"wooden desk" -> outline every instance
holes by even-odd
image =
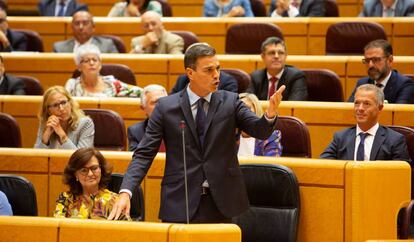
[[[395,161],[362,162],[310,159],[255,157],[248,158],[240,157],[240,163],[280,164],[291,168],[295,173],[299,183],[301,205],[298,241],[309,242],[341,241],[354,242],[362,242],[368,239],[377,238],[396,239],[396,228],[397,214],[401,206],[405,205],[410,199],[411,170],[408,163]],[[48,203],[38,200],[39,211],[41,216],[50,215],[53,210],[55,200],[59,193],[66,189],[61,183],[61,177],[63,169],[73,151],[65,150],[45,150],[0,148],[0,158],[7,166],[0,165],[0,172],[22,175],[33,181],[38,197],[48,197]],[[159,208],[160,185],[164,172],[165,157],[164,153],[158,153],[143,183],[146,211],[146,221],[156,221]],[[131,159],[131,152],[102,152],[104,156],[114,167],[114,172],[124,172]],[[28,158],[34,156],[47,163],[49,172],[46,176],[47,185],[31,179],[38,171],[27,171],[21,163],[36,167],[38,161]],[[41,189],[41,185],[46,187]]]
[[[236,23],[251,22],[263,22],[276,24],[282,29],[288,49],[290,55],[325,55],[325,41],[326,31],[329,26],[334,23],[348,21],[367,21],[376,22],[382,25],[385,29],[389,40],[393,45],[395,55],[414,55],[414,48],[411,44],[414,39],[414,33],[410,31],[414,21],[412,18],[358,18],[354,17],[326,18],[269,18],[265,17],[261,18],[228,18],[182,17],[170,18],[163,18],[163,24],[167,30],[185,30],[194,32],[202,42],[207,42],[216,48],[217,52],[221,54],[225,53],[225,38],[227,30],[230,26]],[[72,38],[71,21],[70,17],[59,18],[53,17],[8,17],[8,21],[11,28],[19,29],[23,28],[37,30],[43,38],[46,51],[52,51],[53,42]],[[130,47],[130,42],[132,38],[142,34],[140,23],[140,18],[118,18],[96,17],[93,19],[96,24],[95,34],[108,34],[117,35],[123,39],[129,52]],[[348,0],[351,1],[363,1],[361,0]]]

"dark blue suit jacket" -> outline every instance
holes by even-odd
[[[27,49],[27,37],[22,33],[13,31],[9,29],[7,29],[6,34],[7,39],[9,40],[10,44],[7,48],[3,48],[3,47],[0,43],[0,52],[22,51],[26,51]]]
[[[411,161],[408,152],[405,137],[401,134],[389,128],[380,125],[378,130],[375,136],[370,156],[370,160],[403,160],[410,163]],[[356,127],[352,127],[335,133],[332,141],[320,156],[322,158],[344,160],[354,160],[356,133]]]
[[[400,74],[395,70],[393,70],[389,80],[388,80],[387,84],[384,89],[385,100],[391,103],[414,104],[414,82],[409,78],[405,76]],[[357,87],[364,84],[375,84],[374,80],[369,79],[369,76],[361,79],[357,81],[356,87]],[[347,102],[353,102],[356,89],[355,87],[352,93]]]
[[[189,204],[189,214],[190,220],[195,213],[199,205],[202,183],[206,178],[209,182],[211,194],[218,208],[225,217],[230,218],[240,214],[248,208],[248,199],[242,174],[239,167],[236,149],[236,130],[240,129],[259,139],[267,139],[275,128],[275,123],[269,123],[264,117],[259,118],[245,106],[236,93],[220,90],[212,93],[207,116],[203,148],[200,144],[186,89],[182,91],[159,100],[149,120],[145,135],[135,151],[132,160],[124,177],[121,188],[133,190],[141,183],[152,163],[163,138],[166,146],[166,158],[164,176],[161,185],[161,200],[159,217],[164,221],[181,222],[186,222],[185,207],[185,193],[183,167],[183,156],[182,133],[180,126],[181,121],[186,122],[185,133],[185,142],[188,184]]]
[[[25,95],[25,86],[24,82],[20,79],[16,77],[6,74],[5,73],[3,80],[0,85],[0,95]]]
[[[218,89],[221,90],[226,90],[228,91],[237,93],[238,91],[238,87],[237,80],[232,76],[221,70],[220,75],[220,81]],[[187,75],[183,74],[178,77],[175,85],[172,90],[170,94],[176,93],[182,90],[188,85],[189,81]]]
[[[44,0],[40,2],[39,1],[38,7],[40,15],[41,16],[55,16],[56,0]],[[81,4],[76,1],[78,0],[71,0],[69,4],[66,9],[65,16],[72,16],[75,12],[83,10],[88,12],[88,6],[85,4]]]
[[[128,127],[127,131],[128,137],[129,147],[129,151],[135,151],[139,143],[142,139],[145,133],[146,128],[148,123],[148,119],[147,119],[143,121],[135,124]]]

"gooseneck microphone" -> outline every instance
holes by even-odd
[[[181,120],[180,122],[180,126],[182,137],[182,147],[184,171],[185,195],[186,214],[186,221],[188,225],[189,223],[189,210],[188,191],[187,175],[186,158],[185,139],[185,129],[186,125],[184,120]]]

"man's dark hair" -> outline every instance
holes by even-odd
[[[267,46],[272,44],[276,45],[281,44],[284,48],[286,52],[287,50],[286,45],[284,41],[278,37],[269,37],[262,43],[261,48],[261,52],[264,53],[266,49]]]
[[[216,54],[216,50],[212,47],[205,43],[197,43],[187,48],[184,58],[184,67],[187,68],[191,68],[195,70],[196,68],[196,63],[198,59],[198,58],[208,56],[215,56]]]
[[[393,55],[393,50],[391,44],[386,40],[381,39],[377,39],[370,42],[364,47],[364,52],[368,50],[368,49],[377,48],[381,48],[386,56],[389,57],[387,56]]]

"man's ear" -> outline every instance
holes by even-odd
[[[379,104],[379,111],[382,111],[384,106],[382,103],[380,106]]]
[[[194,70],[189,67],[188,66],[185,70],[186,74],[190,81],[191,80],[193,79]]]

